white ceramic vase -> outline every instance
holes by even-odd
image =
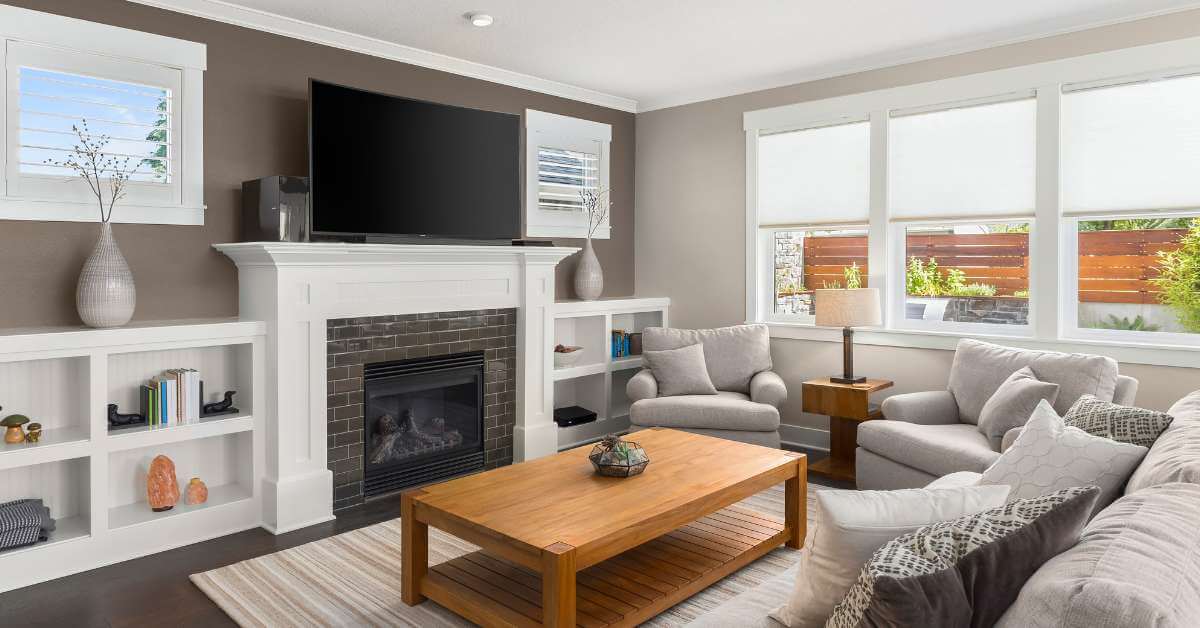
[[[592,241],[589,237],[585,243],[581,256],[575,271],[574,280],[574,290],[578,298],[589,301],[599,298],[603,291],[603,275],[601,266],[592,246]]]
[[[110,223],[105,222],[101,224],[100,236],[94,249],[85,262],[78,281],[76,297],[78,313],[85,324],[91,327],[102,328],[118,327],[127,323],[132,317],[136,303],[136,292],[132,273],[115,240]]]

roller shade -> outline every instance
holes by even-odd
[[[863,121],[763,135],[758,138],[758,224],[763,225],[806,225],[840,223],[849,224],[866,222],[868,218],[870,186],[870,122]]]

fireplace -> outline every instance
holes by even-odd
[[[485,360],[484,351],[366,364],[363,368],[363,491],[366,498],[484,468],[484,420]]]

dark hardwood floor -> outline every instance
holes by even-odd
[[[387,497],[339,512],[335,521],[276,536],[262,529],[256,529],[109,566],[0,594],[0,627],[94,628],[157,627],[219,627],[236,625],[187,578],[191,574],[209,570],[296,546],[383,521],[399,516],[399,497]],[[839,484],[813,475],[810,480],[829,486]],[[823,456],[820,452],[801,450],[809,454],[811,463]]]

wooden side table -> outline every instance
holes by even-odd
[[[851,482],[855,482],[855,452],[857,445],[856,433],[859,423],[882,417],[879,407],[869,402],[869,394],[891,387],[894,383],[889,380],[869,379],[859,384],[844,384],[832,382],[828,377],[805,381],[802,386],[802,407],[804,412],[830,415],[830,456],[809,466],[810,471],[830,478]]]

